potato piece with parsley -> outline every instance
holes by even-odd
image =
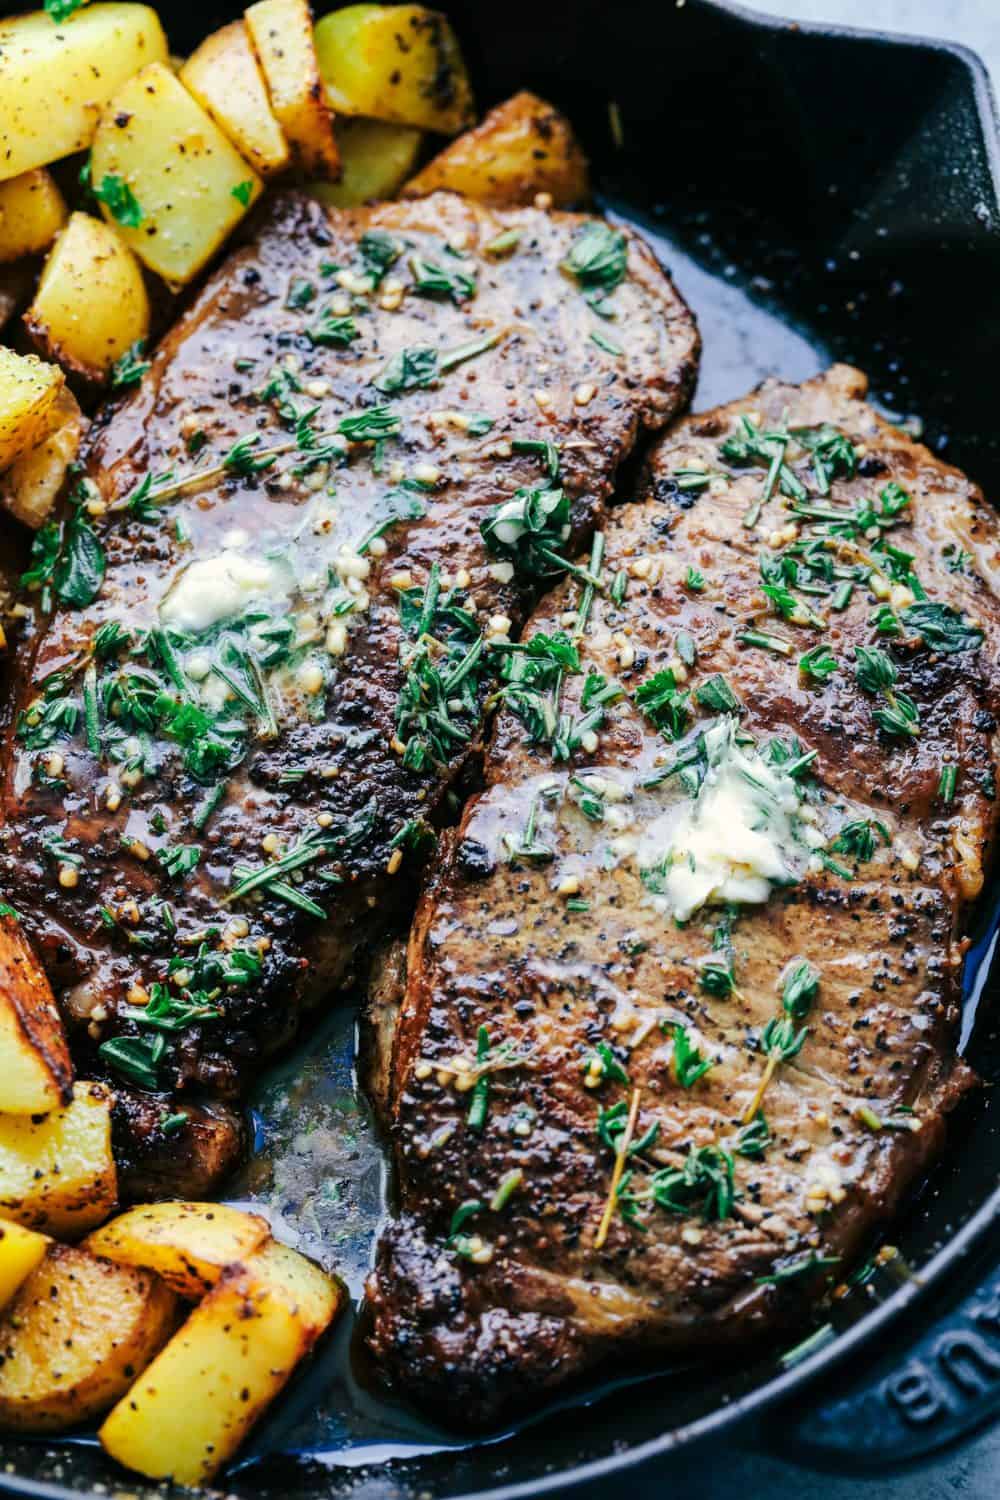
[[[106,220],[143,263],[175,287],[189,282],[215,254],[263,190],[260,178],[169,67],[157,62],[137,73],[117,93],[102,117],[91,152],[91,181]]]
[[[92,141],[102,111],[121,84],[145,64],[168,57],[167,42],[158,16],[151,6],[127,3],[103,3],[76,12],[62,25],[41,9],[0,21],[0,181],[12,178],[86,148]]]

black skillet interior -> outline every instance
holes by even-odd
[[[510,0],[491,8],[472,0],[443,1],[459,28],[484,106],[527,85],[568,112],[590,152],[605,206],[650,233],[699,317],[706,344],[698,407],[738,395],[769,373],[802,379],[838,357],[867,369],[879,404],[922,428],[933,447],[1000,494],[1000,430],[995,418],[994,371],[1000,355],[1000,216],[995,122],[982,69],[953,49],[839,32],[784,27],[711,0]],[[613,1473],[641,1456],[665,1458],[680,1442],[753,1417],[782,1395],[781,1437],[816,1462],[856,1463],[923,1450],[991,1414],[999,1358],[997,1299],[966,1296],[1000,1255],[989,1233],[990,1203],[1000,1175],[1000,1129],[987,1092],[956,1121],[947,1158],[891,1235],[902,1255],[829,1315],[838,1337],[821,1329],[801,1355],[760,1349],[741,1361],[670,1371],[633,1371],[615,1384],[582,1392],[513,1433],[471,1447],[372,1397],[343,1327],[332,1349],[292,1389],[225,1486],[240,1496],[460,1496],[489,1491],[529,1495],[589,1476],[607,1494]],[[232,1194],[264,1204],[279,1231],[340,1269],[357,1293],[384,1198],[380,1151],[352,1078],[353,1017],[343,1009],[302,1055],[278,1068],[259,1093],[259,1156]],[[65,1494],[116,1478],[87,1438],[71,1446],[5,1445],[5,1487]],[[991,923],[984,914],[985,939],[969,960],[967,1052],[987,1080],[1000,1078],[1000,1038],[979,995]],[[176,51],[189,47],[227,12],[173,0],[159,7]],[[805,1383],[867,1338],[866,1360],[850,1360],[853,1383],[804,1392]],[[879,1363],[869,1352],[879,1326]]]

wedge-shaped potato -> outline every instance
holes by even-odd
[[[240,1266],[229,1269],[105,1421],[98,1435],[109,1455],[146,1476],[192,1485],[204,1483],[229,1459],[336,1314],[342,1299],[340,1288],[312,1263],[272,1240]]]
[[[56,1431],[99,1416],[118,1400],[165,1343],[176,1324],[177,1302],[175,1294],[150,1273],[112,1264],[79,1248],[55,1245],[24,1282],[0,1322],[0,1346],[4,1356],[0,1371],[0,1425],[20,1431]]]
[[[445,15],[418,5],[387,5],[364,3],[336,10],[323,17],[316,26],[315,44],[329,103],[338,114],[366,116],[451,135],[471,124],[476,116],[471,87],[457,39]]]
[[[588,164],[567,120],[553,107],[530,92],[521,92],[493,109],[479,125],[458,137],[406,184],[402,197],[421,197],[438,190],[447,190],[494,207],[529,206],[539,193],[548,193],[558,208],[585,202],[590,196]]]
[[[311,9],[307,0],[259,0],[244,13],[250,39],[267,82],[272,108],[292,147],[298,164],[307,172],[325,180],[336,180],[340,172],[339,154],[333,130],[333,118],[326,97],[315,48]]]
[[[79,211],[73,214],[47,257],[35,296],[24,316],[25,327],[42,352],[67,370],[97,383],[105,378],[118,358],[135,342],[148,336],[150,307],[142,272],[136,257],[116,232],[101,220]]]
[[[108,2],[80,11],[66,24],[58,25],[42,10],[0,21],[0,179],[11,178],[85,148],[91,143],[102,111],[120,84],[148,62],[167,58],[167,42],[155,11],[147,5]]]
[[[111,1147],[111,1121],[112,1095],[98,1083],[76,1083],[72,1103],[44,1116],[0,1115],[0,1214],[30,1228],[42,1229],[57,1237],[75,1238],[105,1220],[116,1206],[117,1178]]]
[[[91,174],[94,187],[100,192],[107,178],[126,184],[137,204],[138,224],[117,222],[117,232],[146,265],[176,286],[190,281],[223,243],[261,191],[261,180],[167,65],[157,62],[139,72],[118,91],[101,121],[92,147]],[[103,204],[106,219],[115,220],[111,208]]]
[[[266,83],[253,51],[245,22],[235,21],[208,36],[180,69],[180,79],[238,150],[262,176],[273,175],[287,166],[290,155],[288,143],[270,104]]]
[[[36,168],[18,177],[0,182],[0,263],[9,263],[26,256],[40,253],[47,249],[66,220],[66,205],[61,193],[50,173],[43,168]]]
[[[61,370],[31,355],[21,356],[0,345],[0,471],[4,470],[21,454],[37,443],[50,429],[52,407],[66,380]]]
[[[64,483],[68,467],[76,459],[87,423],[72,392],[64,386],[52,408],[53,428],[39,443],[15,461],[0,477],[0,503],[20,521],[36,530],[48,517]]]
[[[322,201],[336,207],[351,207],[371,201],[382,201],[393,198],[412,172],[425,134],[417,128],[360,118],[338,119],[336,129],[342,167],[341,180],[336,183],[312,182],[309,190]]]
[[[61,1019],[48,981],[13,917],[0,917],[0,1112],[20,1115],[41,1114],[69,1103],[72,1096],[73,1069]]]
[[[264,1218],[217,1203],[167,1202],[136,1207],[110,1221],[88,1237],[86,1247],[95,1253],[117,1262],[152,1270],[182,1296],[197,1300],[215,1284],[228,1266],[245,1260],[269,1238],[269,1226]]]
[[[52,1242],[48,1237],[10,1221],[0,1221],[0,1309],[5,1308],[21,1285],[40,1262]]]

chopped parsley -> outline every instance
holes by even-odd
[[[124,178],[116,174],[106,174],[98,185],[94,186],[92,190],[96,198],[105,205],[116,222],[124,228],[138,228],[145,219],[141,206]]]

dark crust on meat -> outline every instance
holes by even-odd
[[[856,1256],[941,1146],[947,1112],[976,1080],[954,1053],[968,915],[989,859],[997,815],[988,777],[996,762],[999,701],[998,522],[976,487],[864,405],[865,377],[841,366],[800,388],[771,383],[743,401],[682,422],[654,450],[642,499],[615,512],[606,529],[606,574],[631,573],[624,606],[598,598],[580,658],[624,686],[627,696],[608,716],[596,754],[575,756],[571,771],[601,767],[641,807],[638,779],[672,756],[630,699],[637,686],[673,661],[678,628],[698,643],[692,685],[722,672],[744,702],[741,724],[759,744],[794,735],[813,750],[823,832],[865,815],[885,823],[891,839],[848,879],[816,865],[762,906],[741,906],[733,937],[737,991],[720,1000],[697,982],[717,916],[705,909],[682,927],[654,909],[628,858],[603,859],[610,835],[564,800],[541,812],[536,837],[555,852],[550,864],[509,863],[502,837],[520,836],[538,785],[568,776],[508,712],[498,716],[485,767],[487,790],[472,802],[417,911],[391,1068],[391,1115],[402,1211],[383,1236],[370,1286],[375,1360],[392,1385],[455,1420],[488,1425],[613,1356],[750,1344],[795,1323]],[[900,683],[921,712],[921,735],[905,744],[882,736],[853,674],[854,646],[874,642],[869,620],[878,601],[863,585],[821,638],[767,614],[755,548],[787,545],[788,512],[780,496],[767,505],[756,535],[742,521],[761,491],[763,468],[730,468],[727,481],[692,496],[673,477],[679,468],[720,469],[718,444],[749,411],[766,427],[831,424],[849,436],[861,457],[857,478],[835,480],[831,504],[850,507],[896,479],[913,499],[892,540],[911,554],[930,599],[947,600],[984,630],[982,649],[937,656],[918,641],[894,647]],[[630,1094],[616,1083],[584,1088],[584,1061],[599,1041],[611,1044],[641,1097],[637,1134],[658,1123],[651,1161],[677,1166],[691,1145],[733,1144],[764,1070],[759,1044],[790,958],[808,958],[823,975],[802,1052],[777,1070],[763,1100],[773,1142],[761,1159],[735,1158],[736,1210],[722,1221],[651,1211],[642,1234],[616,1215],[602,1250],[594,1245],[609,1189],[612,1156],[595,1135],[597,1109]],[[469,1097],[439,1065],[473,1057],[480,1026],[529,1061],[491,1076],[488,1127],[468,1128]],[[484,1205],[512,1169],[524,1177],[500,1213],[484,1207],[463,1227],[493,1249],[479,1265],[452,1253],[448,1238],[454,1209],[473,1199]],[[672,1026],[680,1023],[714,1067],[687,1090],[672,1071]],[[822,638],[842,664],[826,684],[809,684],[796,670],[798,654]],[[759,1283],[790,1257],[837,1257],[837,1270],[772,1286]],[[748,619],[793,641],[789,661],[735,641]],[[568,601],[556,590],[527,627],[552,633]],[[913,1128],[870,1129],[858,1110],[885,1117],[913,1108]],[[949,757],[960,772],[952,803],[938,798],[940,767]],[[556,887],[574,874],[590,910],[572,912]],[[583,676],[566,679],[563,708],[576,713]],[[705,575],[702,593],[683,586],[689,566]],[[526,1107],[536,1112],[530,1134],[517,1133]]]
[[[97,600],[84,611],[61,610],[26,627],[5,748],[0,886],[19,908],[61,999],[84,1075],[108,1076],[94,1045],[134,1026],[135,987],[165,980],[168,956],[205,929],[218,931],[235,910],[251,924],[243,945],[265,944],[264,972],[253,984],[215,997],[223,1017],[187,1027],[171,1047],[162,1082],[181,1097],[238,1096],[262,1059],[293,1037],[303,1011],[352,979],[370,941],[412,910],[416,854],[408,851],[397,879],[393,840],[411,818],[433,823],[450,815],[445,795],[480,748],[477,731],[446,766],[407,771],[392,743],[400,684],[397,576],[407,571],[422,588],[432,563],[470,578],[464,596],[481,626],[501,613],[516,629],[531,601],[524,589],[496,575],[479,533],[479,522],[518,487],[541,482],[538,455],[511,455],[510,439],[549,437],[562,447],[562,482],[572,501],[572,550],[584,544],[610,497],[618,468],[644,429],[657,429],[685,407],[694,382],[699,342],[692,318],[644,242],[628,234],[629,277],[618,290],[620,359],[590,341],[599,320],[560,264],[585,218],[531,209],[494,213],[441,193],[420,202],[338,213],[291,193],[275,201],[250,243],[229,258],[161,346],[135,394],[104,409],[89,435],[86,468],[109,512],[93,519],[107,553],[107,577]],[[341,543],[358,540],[378,517],[397,464],[405,478],[433,465],[424,519],[394,524],[366,582],[371,606],[351,620],[348,649],[324,692],[323,712],[306,714],[304,687],[282,685],[281,735],[255,741],[203,832],[190,819],[206,789],[184,771],[177,747],[161,741],[161,768],[107,805],[112,765],[88,751],[82,716],[73,739],[51,745],[66,761],[54,787],[41,754],[21,750],[14,723],[51,673],[70,666],[78,675],[93,632],[110,619],[139,632],[156,622],[159,605],[189,559],[229,548],[257,551],[278,542],[325,574]],[[329,477],[337,489],[332,503],[301,477],[235,473],[164,503],[161,518],[135,519],[119,508],[143,478],[217,463],[238,437],[258,433],[263,446],[289,439],[290,427],[272,401],[256,395],[288,355],[296,361],[297,408],[317,407],[316,430],[329,431],[342,417],[390,399],[404,426],[377,466],[371,445],[358,444]],[[339,824],[374,808],[371,834],[322,873],[343,879],[333,889],[311,865],[296,876],[300,893],[330,911],[324,924],[273,898],[222,908],[234,863],[259,864],[266,835],[288,848],[329,812]],[[344,291],[338,267],[357,278],[361,235],[386,230],[435,262],[466,246],[450,264],[475,272],[479,290],[463,302],[413,294],[407,252],[375,292]],[[433,386],[386,398],[371,386],[392,355],[420,343],[449,350],[487,332],[501,334],[498,345],[443,376]],[[360,334],[345,349],[311,341],[305,331],[340,297],[352,304]],[[187,879],[167,879],[156,855],[167,846],[198,843],[201,862]],[[77,885],[59,881],[60,856],[45,852],[53,833],[80,863]],[[486,437],[433,416],[442,409],[494,418]],[[490,256],[481,247],[512,228],[522,235],[515,254]],[[178,942],[162,926],[161,901],[173,909]],[[314,288],[309,306],[293,305],[301,281]],[[194,433],[205,435],[196,460],[187,449]],[[187,525],[190,543],[175,540],[176,522]],[[392,276],[405,289],[393,303]]]

